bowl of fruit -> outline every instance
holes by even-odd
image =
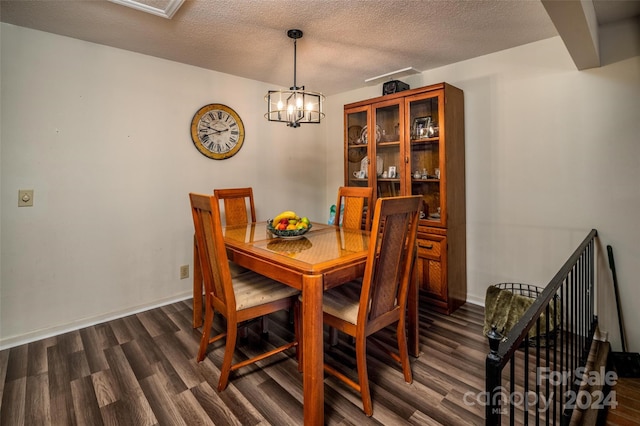
[[[267,230],[277,237],[290,240],[302,238],[312,227],[312,225],[307,217],[300,217],[293,211],[284,211],[276,216],[274,219],[269,219],[267,222]]]

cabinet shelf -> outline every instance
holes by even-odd
[[[432,138],[427,138],[411,139],[411,144],[420,144],[437,143],[441,140],[440,139],[439,137],[434,137]]]
[[[434,178],[429,178],[425,179],[419,178],[412,178],[412,182],[415,183],[440,183],[440,179]],[[382,179],[377,179],[380,180]]]
[[[388,142],[380,142],[376,145],[379,147],[387,147],[385,146],[392,147],[397,147],[400,145],[400,141],[392,141]]]

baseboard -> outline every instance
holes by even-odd
[[[153,301],[152,303],[140,305],[117,311],[113,311],[102,315],[82,319],[68,323],[52,327],[46,328],[23,334],[0,339],[0,350],[3,350],[62,334],[98,324],[152,309],[191,298],[193,295],[192,290],[170,297]]]

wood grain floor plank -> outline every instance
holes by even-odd
[[[28,346],[27,373],[28,376],[36,376],[46,372],[48,367],[47,366],[47,350],[46,341],[42,340],[33,343]]]
[[[104,407],[114,403],[120,399],[121,397],[118,387],[115,385],[115,381],[110,370],[106,370],[98,372],[91,375],[91,378],[97,402],[99,407]]]
[[[84,350],[75,352],[68,355],[67,359],[69,364],[69,380],[73,381],[73,380],[84,377],[88,377],[91,373],[87,359],[86,354]]]
[[[125,343],[133,339],[133,336],[129,328],[128,328],[124,318],[119,318],[109,322],[108,325],[111,331],[111,333],[115,338],[118,344],[114,345],[109,346],[114,346]]]
[[[138,381],[142,380],[154,374],[154,370],[152,366],[152,361],[147,358],[145,353],[140,348],[137,340],[133,340],[121,345],[122,350],[126,358],[131,369],[135,375]]]
[[[105,353],[116,385],[122,398],[117,402],[122,402],[123,407],[117,407],[121,410],[124,410],[125,414],[137,425],[151,425],[156,424],[157,420],[131,368],[121,347],[118,346],[106,349]]]
[[[248,400],[246,396],[233,386],[228,387],[224,392],[218,393],[215,389],[208,384],[204,384],[192,389],[192,391],[197,400],[205,403],[203,406],[212,420],[217,424],[222,424],[235,425],[237,420],[243,425],[253,426],[255,425],[266,424],[266,420],[258,410],[253,403]],[[224,403],[223,407],[218,405],[220,401]]]
[[[191,390],[187,390],[174,396],[174,402],[182,418],[187,425],[215,425],[211,417],[210,418],[204,408]],[[232,423],[240,426],[240,422]],[[219,406],[224,407],[224,403]],[[209,389],[212,393],[215,391]]]
[[[25,424],[25,401],[27,377],[23,377],[21,378],[17,378],[6,383],[3,394],[2,405],[0,411],[0,425],[20,425]]]
[[[174,402],[174,398],[167,391],[155,374],[140,380],[140,385],[149,404],[159,424],[163,424],[179,426],[186,426],[187,424],[182,417]]]
[[[103,345],[103,341],[98,333],[98,327],[89,327],[84,329],[80,330],[80,335],[90,371],[92,373],[98,372],[108,368],[108,364],[104,355],[104,348],[108,346]]]
[[[164,334],[173,333],[179,331],[180,329],[169,317],[162,309],[155,309],[150,311],[140,313],[137,316],[151,337],[155,337]]]
[[[69,370],[68,351],[76,346],[70,344],[73,340],[72,335],[67,338],[62,338],[58,339],[59,345],[51,346],[47,348],[47,362],[50,367],[48,373],[49,390],[50,398],[50,411],[52,423],[61,425],[74,424],[75,416],[71,392]],[[56,366],[52,369],[51,366]]]
[[[74,406],[75,420],[78,425],[87,426],[99,426],[104,424],[96,396],[91,377],[85,376],[72,381],[71,384],[71,392]]]
[[[25,425],[51,425],[49,390],[49,381],[46,371],[38,375],[31,375],[27,377],[25,400]]]
[[[28,369],[28,345],[23,345],[9,349],[9,354],[5,379],[7,382],[26,377]]]

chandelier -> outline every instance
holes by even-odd
[[[269,121],[282,122],[293,128],[299,127],[303,123],[310,123],[319,124],[324,117],[323,108],[324,96],[320,93],[316,92],[306,91],[304,86],[297,86],[296,79],[296,46],[297,40],[303,36],[303,32],[298,29],[292,29],[287,32],[288,37],[294,39],[294,71],[293,86],[288,90],[270,90],[265,97],[268,105],[268,112],[264,115]]]

